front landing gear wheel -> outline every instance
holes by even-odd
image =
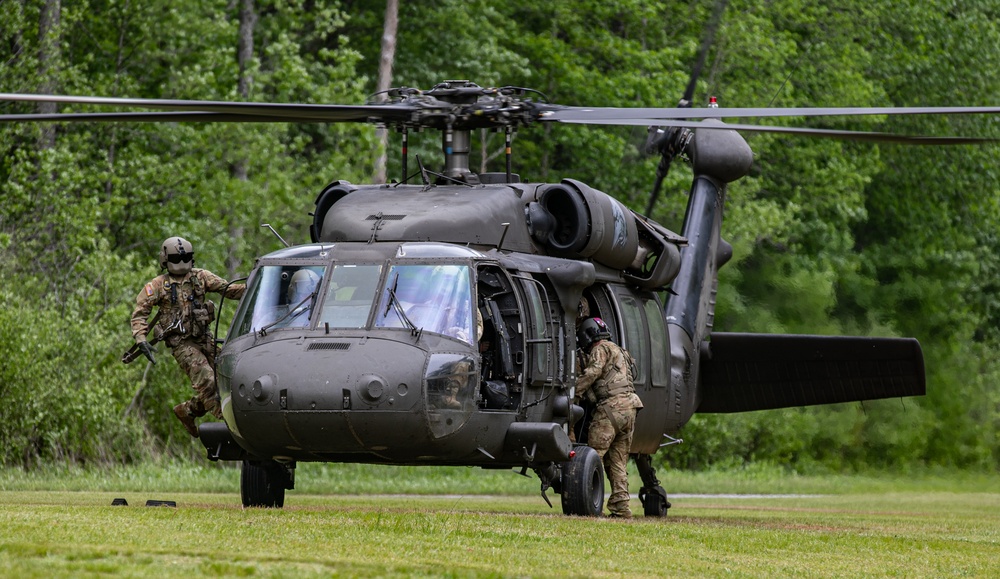
[[[564,514],[583,516],[600,516],[603,510],[604,496],[604,476],[602,460],[594,449],[588,446],[576,446],[574,455],[568,463],[563,463],[561,482],[561,502]]]
[[[671,506],[667,499],[666,491],[661,486],[657,486],[650,489],[643,487],[639,489],[639,498],[644,508],[644,515],[647,517],[666,517],[667,511]]]
[[[242,503],[244,507],[282,508],[285,494],[285,489],[289,487],[290,476],[285,466],[275,463],[263,463],[244,460],[242,466],[240,483]]]

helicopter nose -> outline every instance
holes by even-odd
[[[425,351],[411,344],[382,339],[342,340],[282,340],[260,345],[244,351],[234,369],[232,384],[234,409],[240,412],[369,410],[376,409],[404,411],[414,408],[419,402],[419,388],[427,358]]]
[[[349,339],[287,339],[259,344],[243,352],[234,366],[231,381],[231,405],[236,428],[252,453],[260,456],[325,457],[347,453],[403,453],[428,430],[421,387],[429,353],[410,342],[364,337]]]

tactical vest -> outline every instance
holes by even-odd
[[[166,295],[160,302],[160,308],[163,313],[158,324],[163,331],[172,326],[176,328],[166,340],[171,347],[183,337],[201,338],[209,332],[211,323],[214,319],[214,302],[205,299],[206,291],[204,282],[197,273],[201,270],[192,270],[191,274],[182,282],[174,282],[168,274],[161,275],[163,289]],[[179,328],[175,325],[178,320],[181,322]]]
[[[612,397],[624,394],[635,393],[630,374],[630,369],[622,350],[616,346],[612,350],[613,354],[601,375],[594,383],[592,387],[599,403]]]

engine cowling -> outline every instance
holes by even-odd
[[[554,225],[545,239],[536,239],[558,255],[575,258],[590,258],[610,267],[623,269],[632,264],[636,257],[638,248],[638,235],[635,221],[628,209],[606,194],[576,180],[566,179],[560,183],[541,186],[536,193],[537,202],[553,217]]]
[[[664,287],[672,281],[679,269],[680,259],[678,245],[685,241],[659,225],[639,216],[608,195],[578,181],[567,179],[558,184],[543,185],[536,191],[536,201],[529,204],[526,212],[532,237],[554,255],[577,259],[591,259],[603,265],[624,271],[624,276],[629,282],[651,289]]]
[[[318,195],[315,202],[316,209],[312,214],[313,218],[313,222],[310,226],[310,236],[313,243],[320,241],[322,234],[326,215],[335,203],[350,193],[356,190],[356,186],[346,181],[341,180],[337,180],[326,186]]]

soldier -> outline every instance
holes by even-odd
[[[466,361],[459,361],[454,364],[449,374],[443,380],[443,387],[437,405],[441,409],[450,409],[454,410],[462,408],[464,396],[462,392],[462,387],[468,383],[470,373],[472,368],[470,363]]]
[[[222,417],[214,373],[216,346],[211,324],[215,317],[214,303],[205,297],[206,292],[225,293],[226,298],[239,299],[245,291],[245,284],[234,284],[226,288],[227,281],[206,270],[193,268],[194,256],[192,244],[181,237],[172,237],[162,242],[160,254],[160,266],[168,271],[154,278],[139,292],[131,319],[132,334],[140,351],[152,361],[153,348],[146,339],[149,328],[148,319],[153,307],[159,307],[158,320],[154,330],[166,343],[180,366],[190,378],[195,394],[190,400],[174,406],[173,411],[192,437],[199,437],[195,419],[209,413],[218,418]]]
[[[289,311],[288,318],[284,325],[288,327],[306,327],[309,323],[309,312],[311,305],[305,301],[313,295],[319,285],[321,277],[316,272],[306,268],[302,268],[295,272],[290,279],[288,289],[288,305]]]
[[[588,431],[588,443],[602,458],[612,489],[607,505],[611,517],[631,518],[626,466],[631,444],[637,411],[644,406],[636,394],[632,383],[630,355],[610,340],[610,333],[606,324],[599,318],[587,318],[581,322],[577,335],[578,345],[585,353],[586,362],[577,379],[576,396],[580,398],[585,397],[596,404],[594,416]]]

